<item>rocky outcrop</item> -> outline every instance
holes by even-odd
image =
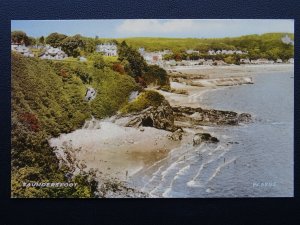
[[[169,131],[174,131],[177,129],[174,125],[174,119],[173,112],[172,108],[168,102],[168,101],[164,100],[159,107],[154,107],[152,106],[140,112],[127,114],[128,115],[118,115],[117,120],[114,122],[118,124],[129,127],[138,127],[142,126],[147,127],[152,127]]]
[[[207,87],[226,86],[231,86],[247,84],[253,84],[253,81],[251,77],[227,77],[229,78],[225,78],[205,79],[184,79],[176,78],[176,80],[173,80],[182,83],[184,83],[188,85],[202,87]]]
[[[187,107],[172,107],[174,115],[174,119],[175,121],[187,123],[191,125],[191,126],[196,125],[237,125],[240,123],[247,123],[251,121],[251,115],[247,113],[243,113],[239,114],[235,112],[210,109],[195,108]]]
[[[220,141],[215,137],[212,136],[208,133],[198,133],[194,135],[193,140],[193,146],[198,145],[204,142],[209,143],[216,143]]]
[[[182,128],[178,128],[178,129],[167,137],[171,140],[178,141],[182,139],[183,133],[184,132]]]

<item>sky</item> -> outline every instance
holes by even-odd
[[[195,38],[206,38],[235,37],[250,34],[259,34],[271,32],[283,32],[294,33],[294,20],[282,19],[219,19],[215,20],[209,19],[121,19],[115,20],[108,19],[104,20],[11,20],[11,31],[21,30],[27,33],[27,35],[35,37],[46,36],[54,32],[62,33],[69,36],[77,34],[88,37],[111,38],[134,37],[163,37],[184,38],[188,37]]]

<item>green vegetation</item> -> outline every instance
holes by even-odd
[[[11,39],[13,43],[25,44],[26,46],[28,45],[32,45],[36,44],[36,39],[32,37],[27,36],[27,34],[25,32],[21,31],[14,31],[12,32],[11,33]]]
[[[141,111],[151,106],[158,107],[162,103],[165,98],[162,95],[155,91],[151,91],[149,90],[143,92],[134,100],[126,105],[120,110],[121,112],[122,113],[127,114],[125,113],[137,112]]]
[[[67,36],[63,34],[60,34],[56,32],[55,33],[51,33],[50,35],[46,37],[46,44],[48,44],[54,47],[58,47],[62,45],[62,42]]]
[[[281,48],[287,46],[281,42],[281,38],[287,33],[268,33],[260,35],[248,35],[239,37],[225,38],[155,38],[141,37],[133,38],[117,39],[118,42],[125,41],[134,48],[144,47],[148,51],[156,51],[166,49],[172,50],[174,53],[184,51],[188,49],[193,49],[205,53],[209,50],[213,49],[214,50],[224,49],[231,50],[240,49],[238,50],[248,51],[255,50],[257,47],[259,51],[264,52],[277,47]],[[294,40],[294,34],[288,32],[288,36]]]
[[[77,57],[80,56],[80,47],[81,49],[84,45],[84,43],[80,35],[77,35],[73,36],[67,37],[62,40],[60,44],[62,48],[63,51],[69,56]]]
[[[130,92],[138,88],[133,78],[111,70],[109,66],[99,69],[85,63],[41,60],[37,58],[27,58],[13,52],[12,57],[12,160],[12,197],[95,197],[94,193],[97,183],[93,180],[93,176],[83,171],[78,175],[72,178],[67,178],[66,174],[70,172],[70,168],[63,166],[59,167],[59,163],[54,153],[54,149],[50,147],[47,140],[51,137],[70,132],[82,126],[85,120],[92,115],[97,118],[103,118],[112,115],[118,111],[121,105],[126,104]],[[23,182],[76,182],[78,186],[67,188],[53,188],[23,187]],[[97,90],[97,97],[89,103],[84,100],[86,89],[90,85]]]
[[[158,66],[156,65],[149,65],[146,70],[142,77],[148,85],[149,84],[153,84],[161,86],[168,86],[169,88],[170,84],[169,79],[166,71]]]

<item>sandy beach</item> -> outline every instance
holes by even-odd
[[[168,136],[171,132],[150,127],[145,127],[140,129],[129,127],[125,127],[109,122],[99,121],[97,128],[80,129],[68,134],[63,134],[57,138],[52,138],[50,141],[51,146],[55,146],[59,149],[62,149],[66,144],[71,146],[76,149],[81,149],[77,152],[76,157],[87,166],[84,170],[95,169],[99,170],[102,175],[125,180],[144,167],[150,165],[161,158],[166,156],[169,150],[179,145],[179,142],[169,140]],[[63,157],[63,152],[59,150],[57,152],[58,157]]]
[[[90,126],[80,129],[68,134],[63,134],[56,138],[49,140],[51,146],[57,147],[57,154],[58,158],[64,158],[63,148],[67,143],[73,148],[80,149],[76,154],[77,160],[86,165],[85,170],[93,169],[97,169],[102,176],[107,177],[116,178],[122,181],[125,181],[141,170],[168,156],[169,151],[184,144],[192,143],[192,135],[200,130],[184,128],[185,134],[181,141],[180,140],[174,141],[169,138],[172,132],[151,127],[142,127],[138,128],[132,127],[125,127],[108,119],[104,120],[96,121],[96,125]],[[209,85],[204,85],[201,87],[188,85],[183,82],[171,82],[171,89],[185,90],[188,94],[177,94],[159,90],[159,92],[167,99],[171,106],[178,106],[201,107],[201,97],[205,92],[220,88],[217,81],[224,78],[233,77],[247,78],[258,72],[265,72],[293,70],[293,65],[284,65],[266,65],[207,67],[197,67],[189,68],[183,67],[174,69],[170,75],[179,74],[184,76],[199,75],[206,75],[207,79],[201,79],[201,82],[205,81]],[[209,81],[214,80],[214,85]],[[231,85],[240,85],[234,83]]]

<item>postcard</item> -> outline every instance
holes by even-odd
[[[11,198],[229,198],[260,197],[294,197],[294,20],[266,19],[97,19],[93,20],[11,20]]]

